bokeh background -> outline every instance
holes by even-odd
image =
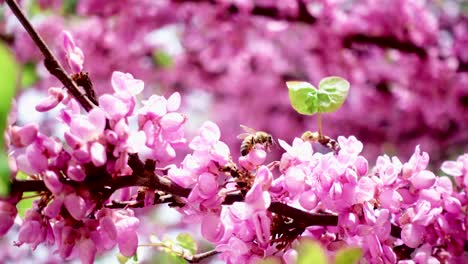
[[[128,72],[145,82],[145,96],[154,93],[168,96],[176,90],[182,94],[183,110],[189,118],[188,134],[195,132],[204,120],[213,120],[222,128],[222,139],[237,151],[241,142],[235,137],[241,133],[240,123],[288,141],[308,130],[316,131],[316,117],[299,116],[290,106],[285,81],[302,80],[316,84],[325,76],[336,75],[346,78],[351,84],[350,96],[337,113],[324,115],[324,133],[331,137],[354,135],[364,143],[364,155],[371,161],[381,154],[397,155],[405,161],[418,144],[430,154],[432,167],[468,151],[468,2],[461,0],[174,0],[124,0],[114,1],[92,0],[52,0],[30,1],[22,0],[21,4],[44,39],[64,62],[61,31],[69,30],[85,55],[84,71],[88,72],[99,95],[110,90],[110,75],[115,70]],[[38,114],[33,108],[46,94],[49,87],[61,85],[43,68],[41,55],[27,34],[8,9],[3,4],[0,8],[0,130],[4,129],[11,101],[15,96],[19,123],[40,122],[43,133],[57,133],[60,128],[55,125],[54,113]],[[9,175],[3,150],[0,165],[2,175]]]

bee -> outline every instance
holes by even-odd
[[[264,146],[268,150],[274,144],[273,137],[269,134],[265,132],[261,131],[257,131],[254,129],[240,124],[241,128],[247,133],[243,133],[238,136],[239,139],[243,139],[240,150],[242,156],[246,156],[254,147],[256,144],[260,144]]]
[[[315,132],[307,131],[302,134],[301,138],[304,142],[305,141],[313,143],[317,142],[326,147],[336,152],[338,152],[340,148],[338,142],[335,140],[327,136],[322,135],[322,136],[317,132]]]

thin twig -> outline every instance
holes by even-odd
[[[40,50],[45,58],[44,63],[49,72],[62,82],[63,85],[67,88],[70,93],[80,104],[86,111],[90,111],[93,107],[93,106],[88,100],[80,91],[76,84],[68,75],[60,63],[51,51],[50,49],[38,33],[33,27],[30,22],[16,2],[17,1],[11,0],[5,0],[5,1],[28,33],[34,42]]]
[[[184,259],[186,260],[190,263],[197,263],[204,259],[215,255],[221,252],[219,252],[214,249],[209,251],[197,254],[191,256],[191,258],[188,257]]]

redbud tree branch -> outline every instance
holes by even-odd
[[[299,1],[298,6],[298,10],[297,14],[293,15],[289,14],[281,14],[281,11],[274,7],[267,7],[259,5],[254,5],[251,11],[252,15],[264,17],[291,22],[300,22],[308,24],[314,24],[317,19],[309,13],[305,4],[301,1]],[[220,3],[213,0],[174,0],[174,2],[178,2],[182,3],[189,2],[193,2],[198,3],[203,2],[208,3],[212,5],[216,5]],[[239,13],[239,10],[234,3],[228,6],[227,10],[229,14],[234,15]]]
[[[61,82],[70,93],[80,104],[86,111],[90,111],[93,107],[93,106],[88,100],[80,91],[76,84],[68,75],[60,63],[42,38],[38,33],[33,27],[30,22],[21,9],[15,0],[5,0],[5,1],[28,33],[41,52],[45,58],[44,62],[45,66],[51,74],[61,81]]]
[[[101,182],[93,182],[93,186],[98,186],[108,190],[109,196],[118,189],[122,188],[138,186],[162,191],[173,196],[187,198],[192,190],[184,188],[159,175],[146,175],[143,172],[143,175],[135,174],[106,179]],[[279,202],[272,202],[268,210],[273,213],[288,217],[299,223],[309,226],[315,225],[324,226],[335,226],[339,223],[337,215],[309,213]],[[12,194],[28,192],[43,192],[48,190],[43,181],[39,180],[16,180],[12,182]],[[113,208],[134,207],[144,207],[144,203],[140,202],[128,203],[130,202],[114,202],[108,207]],[[223,204],[227,205],[238,201],[243,201],[243,197],[238,194],[228,194]],[[80,183],[76,182],[69,183],[78,186],[89,184],[85,182]],[[163,197],[165,202],[172,202],[171,197]]]
[[[409,41],[400,40],[391,35],[381,36],[370,36],[363,34],[353,34],[346,36],[343,40],[343,46],[346,48],[350,48],[353,43],[359,43],[375,45],[384,48],[391,48],[407,53],[413,53],[422,59],[427,58],[427,51],[423,48]],[[286,14],[281,14],[281,11],[274,7],[267,7],[256,5],[255,4],[249,13],[254,16],[259,16],[269,18],[276,20],[292,22],[298,22],[311,25],[317,23],[317,18],[311,15],[307,8],[306,4],[302,1],[298,1],[298,11],[296,15]],[[212,0],[175,0],[173,1],[183,3],[198,2],[196,3],[203,2],[208,3],[214,6],[219,4],[219,2]],[[233,3],[227,8],[228,14],[235,15],[239,13],[238,9]],[[463,67],[461,67],[459,71],[463,71]]]

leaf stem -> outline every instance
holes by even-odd
[[[318,129],[319,136],[319,140],[322,140],[323,138],[322,123],[322,113],[319,112],[317,115]]]

